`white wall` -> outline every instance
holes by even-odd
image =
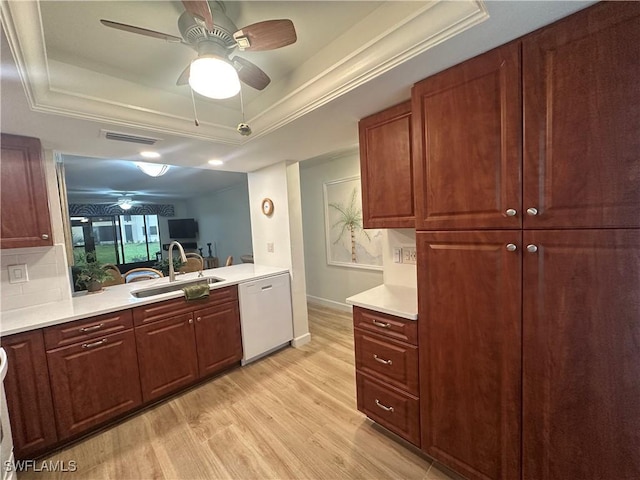
[[[50,247],[38,247],[2,250],[0,256],[0,310],[4,311],[71,299],[71,288],[65,250],[62,219],[55,169],[54,157],[52,151],[44,151],[44,158],[45,171],[54,245]],[[29,282],[17,284],[10,284],[8,280],[8,265],[27,264]]]
[[[235,264],[241,263],[240,256],[252,253],[251,217],[250,213],[248,183],[244,182],[237,185],[217,191],[210,195],[189,200],[187,206],[189,214],[198,220],[199,227],[199,237],[198,246],[203,248],[203,257],[208,255],[207,243],[212,243],[212,252],[215,246],[219,260],[222,264],[228,256],[233,256]]]
[[[328,265],[326,257],[326,241],[324,220],[323,187],[324,182],[360,175],[359,155],[356,149],[332,158],[315,160],[302,161],[300,170],[302,197],[302,219],[304,235],[304,253],[306,269],[307,297],[310,301],[345,310],[351,309],[344,301],[347,297],[382,284],[383,280],[383,272],[378,270],[370,270]]]
[[[248,179],[251,225],[254,259],[256,264],[288,268],[291,272],[292,288],[292,299],[294,319],[294,345],[302,345],[310,340],[306,305],[304,260],[300,254],[301,236],[301,223],[299,202],[300,190],[297,178],[298,163],[288,165],[282,162],[250,173]],[[262,214],[261,205],[263,198],[270,198],[273,202],[274,208],[272,216]],[[268,245],[273,245],[273,251],[269,251]],[[297,241],[297,245],[291,244]]]

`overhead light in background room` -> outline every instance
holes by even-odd
[[[169,165],[163,164],[158,164],[142,162],[134,162],[137,167],[144,173],[152,177],[158,177],[163,175],[170,169]]]
[[[119,198],[117,204],[121,209],[126,211],[132,208],[132,200],[128,198],[124,197],[120,197],[122,198]]]
[[[221,160],[217,159],[212,159],[208,161],[208,165],[209,164],[213,166],[220,166],[224,164],[225,163]]]
[[[160,153],[153,151],[141,151],[140,154],[143,158],[152,159],[156,159],[161,157]]]

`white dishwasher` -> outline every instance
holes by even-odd
[[[242,366],[270,353],[290,343],[293,337],[293,325],[289,274],[285,273],[245,283],[239,284],[239,298],[243,351]]]

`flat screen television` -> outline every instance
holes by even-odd
[[[169,236],[172,238],[183,239],[187,239],[196,238],[198,231],[198,225],[194,218],[188,219],[169,219],[168,222]]]

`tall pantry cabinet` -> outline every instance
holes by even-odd
[[[421,447],[430,455],[470,478],[535,480],[638,478],[640,471],[640,252],[640,48],[640,4],[634,2],[602,3],[416,84],[412,93],[418,267],[421,425]]]

